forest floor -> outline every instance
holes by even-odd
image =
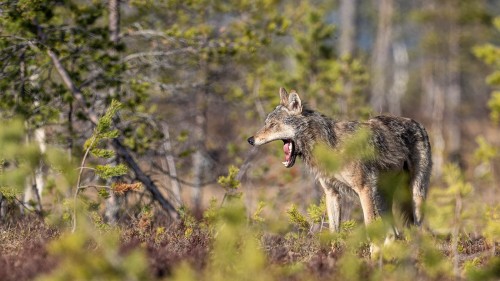
[[[121,225],[119,249],[119,253],[127,253],[134,249],[142,249],[146,256],[150,275],[152,280],[161,280],[170,276],[178,265],[186,262],[197,272],[202,272],[209,262],[209,257],[213,247],[213,238],[209,233],[199,228],[194,228],[186,235],[187,227],[182,223],[174,223],[167,226],[160,236],[157,230],[162,225],[158,219],[153,222],[146,222],[138,220]],[[51,273],[61,261],[49,253],[48,244],[61,236],[61,231],[56,228],[50,227],[40,218],[33,216],[28,216],[13,222],[0,222],[0,279],[5,281],[12,280],[18,281],[31,280],[44,274]],[[284,275],[278,279],[285,280],[301,280],[304,276],[308,276],[315,280],[328,280],[335,276],[337,270],[339,270],[338,261],[343,252],[342,247],[335,247],[319,243],[316,235],[307,235],[293,239],[286,235],[263,233],[259,236],[260,246],[265,253],[268,266],[276,265],[285,266],[300,263],[302,267],[302,273],[298,275]],[[461,265],[464,261],[475,259],[476,263],[484,263],[491,254],[491,246],[481,237],[475,238],[467,237],[459,242]],[[451,256],[449,238],[443,238],[442,243],[439,250],[447,257]],[[369,260],[369,247],[362,247],[358,252],[359,258]],[[498,244],[496,256],[500,255]]]

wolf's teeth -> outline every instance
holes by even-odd
[[[288,166],[288,162],[286,161],[281,163],[284,164],[282,165]]]

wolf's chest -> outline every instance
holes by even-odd
[[[343,168],[345,169],[340,170],[340,171],[333,173],[333,178],[334,178],[338,181],[339,181],[348,186],[352,186],[356,179],[355,174],[351,169]]]

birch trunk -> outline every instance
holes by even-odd
[[[172,147],[170,137],[168,124],[164,123],[162,127],[164,136],[164,150],[166,155],[165,158],[166,164],[170,175],[170,179],[173,196],[175,201],[180,205],[182,205],[181,192],[181,187],[178,179],[177,172],[174,159],[172,152]]]
[[[341,30],[340,33],[339,52],[341,56],[350,55],[354,54],[354,50],[356,35],[356,12],[357,0],[341,0],[340,7],[340,26]]]
[[[393,43],[392,47],[393,51],[394,67],[393,82],[389,92],[388,105],[388,109],[391,114],[398,116],[402,115],[401,105],[401,101],[403,97],[406,92],[409,80],[409,73],[408,69],[409,63],[409,57],[406,44],[402,42],[400,43]]]
[[[372,59],[372,86],[370,103],[373,109],[377,112],[383,112],[386,108],[386,93],[387,89],[386,82],[386,76],[388,65],[390,50],[390,46],[392,38],[392,21],[394,13],[394,0],[381,0],[379,3],[377,32]]]
[[[194,209],[201,209],[202,205],[202,191],[204,179],[205,169],[207,165],[206,150],[205,143],[207,128],[206,130],[207,121],[206,117],[207,97],[208,91],[207,89],[197,94],[197,111],[195,123],[195,135],[197,140],[196,143],[196,151],[193,156],[193,165],[194,183],[192,197],[192,201]]]
[[[120,17],[120,4],[119,0],[109,0],[108,5],[108,14],[109,12],[108,21],[108,28],[110,35],[109,40],[116,45],[119,43],[119,35],[120,27],[119,29]],[[112,192],[110,192],[110,196],[106,200],[106,204],[105,217],[107,222],[112,225],[116,224],[118,218],[119,208],[119,198]],[[109,90],[109,96],[114,97],[119,89],[111,87]],[[111,178],[106,181],[106,185],[111,186],[116,179]],[[115,165],[119,164],[116,157],[112,159],[111,164]],[[109,51],[113,54],[117,54],[116,53],[113,48]]]
[[[446,147],[444,130],[445,122],[444,118],[445,114],[445,99],[446,91],[445,82],[443,79],[443,73],[446,73],[446,68],[441,62],[442,56],[440,55],[443,50],[431,50],[423,49],[422,59],[421,76],[422,88],[424,92],[424,97],[422,105],[422,112],[430,124],[430,136],[432,147],[433,174],[436,178],[440,178],[442,174],[442,168],[444,164],[446,151]],[[424,23],[423,30],[431,36],[433,36],[442,29],[437,22],[429,21]],[[435,0],[427,0],[423,2],[423,9],[430,14],[434,14],[439,9]]]
[[[108,7],[109,17],[109,21],[108,26],[110,34],[110,41],[111,41],[116,44],[119,42],[120,22],[120,1],[118,0],[109,0]]]
[[[447,77],[446,102],[447,106],[446,119],[446,127],[447,150],[451,161],[459,163],[461,162],[460,155],[461,141],[460,118],[460,113],[459,108],[461,100],[460,69],[460,44],[459,46],[460,31],[459,27],[453,22],[448,35],[448,50]]]
[[[21,206],[21,211],[24,211],[23,208],[31,203],[36,204],[35,208],[38,212],[42,212],[42,193],[45,185],[44,176],[44,165],[43,161],[40,161],[33,172],[28,178],[25,185],[24,196],[23,201],[25,206]],[[28,143],[34,141],[43,155],[46,151],[46,135],[45,128],[41,127],[34,130],[32,134],[28,134],[26,141]]]
[[[352,56],[355,50],[354,45],[355,47],[356,33],[357,32],[356,25],[356,10],[357,0],[341,0],[340,7],[340,29],[339,52],[341,56]],[[348,104],[349,96],[352,95],[352,85],[350,82],[345,85],[345,89],[338,98],[337,101],[339,108],[340,114],[345,117],[349,111]],[[318,191],[319,191],[319,188],[313,188]]]

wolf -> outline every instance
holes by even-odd
[[[380,188],[382,177],[385,173],[407,173],[408,184],[411,201],[406,209],[407,222],[420,226],[423,218],[422,207],[428,190],[432,166],[431,155],[431,147],[427,133],[424,127],[413,119],[391,116],[380,116],[374,117],[364,122],[356,121],[337,121],[304,106],[297,92],[292,90],[289,95],[284,88],[279,88],[280,104],[266,117],[264,127],[247,140],[251,145],[258,146],[277,140],[282,140],[285,157],[283,164],[287,169],[294,165],[297,157],[301,158],[323,188],[326,196],[326,203],[329,227],[332,232],[339,231],[342,208],[340,198],[353,191],[359,197],[365,224],[369,224],[380,217],[388,208],[385,194]],[[339,170],[332,173],[321,167],[314,151],[318,145],[323,145],[334,151],[340,151],[344,143],[357,132],[362,129],[367,130],[370,134],[366,145],[372,147],[375,153],[371,159],[354,159],[345,163]]]

